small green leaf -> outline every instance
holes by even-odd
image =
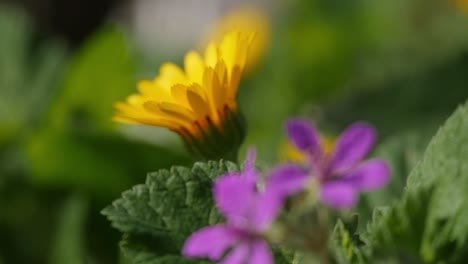
[[[372,220],[368,225],[365,233],[361,235],[361,239],[366,244],[362,249],[369,259],[374,260],[378,260],[394,261],[406,259],[417,263],[420,259],[419,252],[424,231],[424,222],[428,212],[427,204],[430,194],[431,193],[426,190],[405,194],[403,199],[395,203],[390,207],[385,207],[375,208]]]
[[[355,244],[351,235],[345,227],[342,221],[338,220],[337,224],[335,226],[333,233],[331,237],[330,245],[333,253],[338,264],[339,263],[364,263],[364,260],[359,248]]]

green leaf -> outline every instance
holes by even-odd
[[[345,227],[342,221],[338,220],[331,237],[330,245],[336,261],[339,263],[364,263],[364,260],[359,248],[355,244],[351,235]]]
[[[166,255],[162,256],[155,253],[156,248],[160,249],[161,245],[163,245],[165,241],[160,241],[160,243],[151,243],[151,239],[145,238],[141,236],[136,236],[126,235],[122,241],[121,240],[120,246],[124,253],[131,262],[129,263],[136,264],[201,264],[212,263],[207,261],[199,260],[194,260],[185,258],[181,256],[179,252],[176,252],[172,255]]]
[[[468,155],[468,103],[459,108],[446,122],[431,141],[421,161],[409,175],[405,192],[402,199],[384,211],[376,211],[376,215],[370,225],[367,233],[363,235],[368,255],[374,257],[386,255],[391,255],[412,260],[417,260],[429,263],[444,261],[451,263],[459,261],[468,256],[466,250],[468,235],[468,167],[466,162]]]
[[[380,143],[374,152],[373,157],[385,159],[389,164],[392,170],[390,183],[385,188],[363,195],[362,200],[359,206],[359,213],[360,223],[364,223],[370,220],[373,209],[378,206],[386,206],[390,205],[395,201],[400,199],[405,187],[408,175],[421,159],[425,149],[430,139],[430,136],[427,131],[431,132],[431,130],[425,129],[419,129],[402,133],[388,138],[381,144]]]
[[[420,262],[419,251],[424,231],[424,224],[428,210],[427,205],[430,195],[430,191],[426,190],[405,194],[403,199],[395,203],[390,207],[385,207],[375,208],[372,220],[368,225],[365,233],[361,235],[361,239],[365,244],[363,250],[367,257],[373,261],[381,260],[382,261],[410,261],[404,263],[416,263]]]
[[[191,169],[183,167],[173,167],[169,170],[162,170],[148,174],[145,184],[138,185],[123,193],[121,197],[101,212],[108,217],[114,227],[126,234],[121,247],[128,258],[129,257],[132,263],[161,263],[156,258],[172,259],[171,255],[178,256],[184,242],[189,235],[202,227],[220,222],[222,219],[215,207],[212,198],[212,183],[215,178],[223,174],[237,170],[237,166],[230,162],[221,161],[217,162],[211,161],[205,163],[195,163]]]
[[[448,119],[446,123],[438,132],[429,145],[422,161],[416,169],[409,175],[407,187],[409,192],[416,191],[423,188],[430,188],[434,189],[429,201],[429,210],[426,222],[421,253],[423,258],[428,261],[432,261],[448,255],[454,258],[454,254],[464,250],[467,244],[468,234],[468,167],[466,162],[468,158],[468,104],[461,107]]]

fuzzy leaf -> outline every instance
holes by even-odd
[[[173,167],[169,170],[162,170],[149,174],[145,184],[138,185],[123,193],[121,198],[115,201],[102,211],[117,229],[125,233],[125,237],[121,245],[127,257],[134,263],[185,263],[183,259],[179,257],[183,243],[190,234],[202,227],[220,222],[222,219],[215,207],[212,198],[212,188],[213,179],[223,174],[237,170],[237,166],[230,162],[218,162],[210,161],[206,163],[196,163],[191,169],[183,167]],[[199,263],[194,261],[186,263]]]
[[[406,188],[402,199],[384,211],[376,211],[376,215],[369,226],[367,233],[363,235],[368,255],[374,258],[389,255],[398,256],[400,261],[416,261],[431,262],[443,261],[451,263],[464,259],[468,253],[463,249],[467,247],[468,231],[468,166],[466,162],[468,155],[468,105],[466,104],[456,111],[446,122],[429,144],[421,161],[409,175]]]
[[[162,241],[159,243],[152,243],[150,239],[139,236],[126,235],[122,241],[121,240],[120,246],[124,253],[126,257],[130,260],[132,264],[206,264],[211,262],[199,260],[194,260],[185,258],[181,256],[179,252],[174,252],[173,254],[169,254],[162,256],[155,252],[155,248],[160,248],[164,241]]]
[[[362,200],[359,206],[359,214],[360,224],[367,222],[371,219],[373,209],[378,206],[389,206],[394,201],[401,199],[406,183],[408,175],[421,159],[431,137],[434,132],[430,129],[428,134],[428,129],[417,129],[396,135],[385,140],[375,151],[373,156],[379,158],[386,160],[389,164],[391,168],[391,179],[389,183],[385,188],[363,195]]]

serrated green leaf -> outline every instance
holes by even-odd
[[[345,227],[342,221],[338,220],[336,224],[332,234],[330,243],[331,249],[337,263],[365,263],[362,254],[359,249],[355,244],[351,235]]]
[[[468,200],[466,196],[468,192],[468,166],[466,162],[468,157],[468,103],[459,108],[446,122],[431,141],[422,159],[408,177],[407,186],[402,199],[390,207],[384,213],[378,213],[369,226],[368,232],[362,236],[366,244],[367,253],[374,258],[391,255],[400,260],[420,261],[430,263],[441,261],[452,263],[462,260],[467,254],[466,250],[468,234]]]
[[[408,175],[421,159],[431,135],[427,133],[428,129],[419,129],[398,134],[385,140],[381,145],[380,143],[372,156],[383,159],[387,161],[391,168],[391,179],[389,183],[385,188],[363,195],[362,200],[359,206],[359,213],[360,223],[364,223],[370,220],[373,209],[378,206],[386,206],[390,205],[395,201],[400,199],[405,187]]]
[[[438,132],[429,145],[425,153],[424,158],[417,168],[409,175],[407,188],[409,192],[425,188],[434,188],[428,204],[429,208],[421,250],[421,254],[424,260],[431,261],[448,256],[456,258],[455,253],[463,251],[467,244],[468,234],[468,166],[467,162],[468,158],[468,105],[464,104],[452,115]]]
[[[123,193],[122,197],[106,208],[102,212],[111,221],[113,226],[125,234],[125,238],[122,243],[124,252],[131,252],[125,255],[136,263],[171,263],[169,262],[157,262],[159,257],[171,258],[166,255],[178,255],[184,242],[189,235],[202,227],[220,222],[222,219],[215,207],[212,198],[212,184],[214,179],[223,174],[237,170],[237,166],[230,162],[221,161],[217,162],[210,161],[206,163],[196,163],[191,169],[183,167],[173,167],[169,170],[162,170],[148,174],[145,184],[138,185]]]
[[[424,222],[428,212],[427,203],[431,192],[427,190],[422,190],[417,192],[406,194],[402,200],[395,203],[390,207],[375,208],[372,220],[367,227],[367,231],[361,235],[361,239],[365,244],[363,250],[367,257],[373,261],[381,260],[390,261],[397,261],[410,260],[416,263],[420,262],[419,253],[419,249],[421,245],[424,228]]]
[[[151,242],[151,238],[139,236],[126,235],[122,241],[120,242],[120,246],[124,253],[127,258],[131,260],[130,264],[207,264],[211,262],[200,260],[194,260],[185,258],[181,256],[179,252],[173,252],[172,251],[173,255],[167,254],[163,256],[156,254],[155,249],[157,247],[160,251],[161,246],[168,246],[164,244],[166,241]]]

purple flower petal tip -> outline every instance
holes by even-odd
[[[370,124],[363,122],[356,122],[346,129],[339,138],[336,146],[334,155],[331,162],[331,166],[334,171],[340,171],[348,169],[356,165],[360,161],[365,158],[372,149],[375,143],[377,136],[376,130]]]
[[[245,218],[252,200],[255,194],[255,182],[249,181],[251,180],[236,173],[231,173],[223,176],[217,179],[213,188],[215,201],[220,211],[225,215],[228,220],[236,221]]]
[[[274,259],[272,254],[268,245],[265,241],[261,240],[256,240],[258,241],[253,242],[251,248],[252,253],[251,254],[249,263],[262,264],[272,264],[274,263]]]
[[[303,151],[307,151],[313,149],[317,150],[321,149],[320,140],[320,135],[316,130],[312,123],[304,119],[290,119],[286,125],[286,131],[289,138],[299,150]]]
[[[234,264],[245,263],[249,256],[250,246],[246,243],[241,243],[228,254],[219,264]]]
[[[190,236],[187,240],[183,248],[182,252],[184,256],[189,257],[204,257],[208,258],[213,261],[219,260],[224,253],[229,247],[233,246],[238,239],[234,232],[232,232],[226,227],[222,225],[218,225],[216,226],[206,227],[198,231]]]
[[[348,209],[353,208],[356,204],[358,200],[358,192],[351,184],[338,182],[331,182],[323,185],[321,191],[321,199],[324,203],[333,208],[340,209]]]
[[[275,191],[282,195],[287,196],[294,194],[303,190],[306,186],[307,180],[309,176],[307,170],[293,164],[286,164],[276,168],[271,172],[267,181],[267,188]]]
[[[391,171],[390,167],[386,161],[378,159],[374,159],[365,163],[355,171],[349,175],[349,178],[359,190],[364,192],[376,190],[381,188],[388,184],[390,180]]]

